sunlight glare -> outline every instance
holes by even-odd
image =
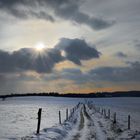
[[[38,43],[35,47],[37,51],[41,51],[45,48],[45,44],[43,43]]]

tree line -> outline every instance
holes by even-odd
[[[66,94],[62,93],[54,92],[50,92],[34,93],[12,93],[8,95],[0,95],[0,98],[4,98],[3,99],[10,97],[16,97],[31,96],[46,96],[61,97],[66,97],[81,98],[97,98],[101,97],[99,98],[104,97],[140,97],[140,91],[118,91],[114,92],[99,92],[93,93],[95,92],[89,93],[64,93]]]

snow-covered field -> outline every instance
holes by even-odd
[[[70,140],[87,140],[94,139],[105,140],[110,138],[119,139],[123,138],[136,139],[135,136],[139,134],[140,126],[140,98],[100,98],[84,99],[52,97],[15,97],[13,98],[8,98],[4,101],[0,101],[0,140],[6,140],[10,139],[10,140],[23,139],[29,140],[32,139],[43,139],[49,140],[53,138],[57,140],[61,139]],[[117,128],[121,128],[123,132],[122,131],[120,135],[110,129],[112,123],[110,119],[104,118],[104,116],[97,112],[95,112],[94,108],[89,108],[87,104],[83,105],[82,103],[76,110],[74,114],[70,117],[69,121],[64,122],[61,126],[57,123],[59,122],[58,117],[58,113],[60,109],[62,116],[62,121],[64,121],[66,117],[66,108],[70,109],[74,107],[79,102],[85,103],[87,101],[92,101],[96,106],[100,106],[101,108],[110,109],[112,114],[115,112],[117,113],[117,118],[118,124]],[[35,135],[37,124],[37,113],[40,106],[43,110],[42,112],[41,131],[39,136]],[[131,131],[126,130],[127,128],[127,117],[129,113],[131,116]]]

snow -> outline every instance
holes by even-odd
[[[140,107],[139,109],[140,103],[140,98],[99,98],[85,99],[75,98],[41,97],[15,97],[13,98],[9,98],[4,101],[0,101],[0,140],[7,140],[9,139],[16,140],[20,139],[25,140],[96,140],[131,140],[129,139],[136,140],[140,140]],[[37,119],[37,113],[41,106],[42,110],[41,130],[39,135],[36,135]],[[99,107],[105,109],[111,109],[111,120],[101,114],[101,108],[100,112],[95,109]],[[127,119],[129,113],[131,117],[131,128],[129,131],[127,128]],[[59,110],[61,110],[63,124],[59,125],[58,114]],[[114,125],[112,121],[114,111],[117,115],[117,124]],[[81,103],[75,110],[75,112],[70,114],[70,109],[76,106],[80,101]],[[69,110],[69,120],[66,121],[66,111],[67,107]]]
[[[39,108],[42,108],[42,114],[41,129],[46,128],[47,126],[47,128],[51,127],[59,122],[58,117],[58,113],[60,109],[61,111],[62,117],[62,121],[64,121],[66,117],[66,108],[72,108],[80,99],[63,98],[47,97],[14,97],[12,98],[8,98],[4,101],[1,100],[0,103],[0,140],[3,139],[9,139],[13,138],[14,139],[19,138],[28,134],[35,132],[37,127],[37,113]]]
[[[101,112],[96,112],[95,109],[91,108],[93,109],[89,109],[88,112],[89,112],[93,122],[95,124],[95,128],[96,138],[97,140],[101,140],[105,139],[104,140],[108,139],[111,140],[109,139],[118,140],[124,140],[128,139],[137,140],[139,139],[140,133],[139,129],[132,129],[128,130],[128,128],[123,124],[128,122],[126,122],[120,121],[115,124],[113,123],[112,118],[110,119],[101,114]]]
[[[106,112],[109,108],[111,112],[111,115],[113,115],[116,111],[117,117],[118,122],[122,123],[126,126],[127,128],[126,124],[128,123],[123,123],[124,122],[128,121],[127,120],[128,115],[132,116],[131,117],[131,127],[132,129],[136,129],[140,130],[140,98],[134,97],[123,98],[125,97],[121,98],[102,98],[94,99],[96,98],[92,99],[92,100],[95,105],[100,107],[106,109]]]

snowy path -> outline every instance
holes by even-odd
[[[87,111],[85,113],[90,122],[93,122],[94,126],[95,139],[100,140],[106,140],[106,138],[105,134],[101,128],[99,121],[98,123],[98,118],[96,118],[93,114],[93,117],[89,117],[92,116],[88,114]]]
[[[78,131],[77,134],[73,136],[72,140],[79,140],[79,139],[81,136],[81,131],[84,127],[84,123],[85,121],[82,110],[81,109],[80,116],[80,123],[78,129],[79,133]]]
[[[92,119],[88,113],[87,108],[86,110],[85,104],[81,110],[80,115],[80,119],[79,123],[78,130],[72,137],[70,140],[95,140],[93,139],[100,140],[106,140],[105,134],[102,130],[99,124],[98,123],[97,119],[95,116],[93,121],[93,119]]]
[[[112,121],[108,119],[103,117],[100,113],[96,112],[94,111],[96,110],[90,110],[87,105],[83,105],[80,112],[80,120],[77,129],[77,131],[73,131],[74,134],[69,136],[72,138],[66,137],[65,140],[123,140],[138,140],[136,139],[135,139],[135,135],[136,135],[134,131],[124,130],[123,129],[119,127],[119,125],[112,126]]]
[[[105,135],[105,134],[101,128],[101,127],[100,123],[101,124],[98,120],[98,117],[97,119],[93,114],[92,121],[94,122],[96,135],[96,139],[99,140],[106,140],[107,139]]]

